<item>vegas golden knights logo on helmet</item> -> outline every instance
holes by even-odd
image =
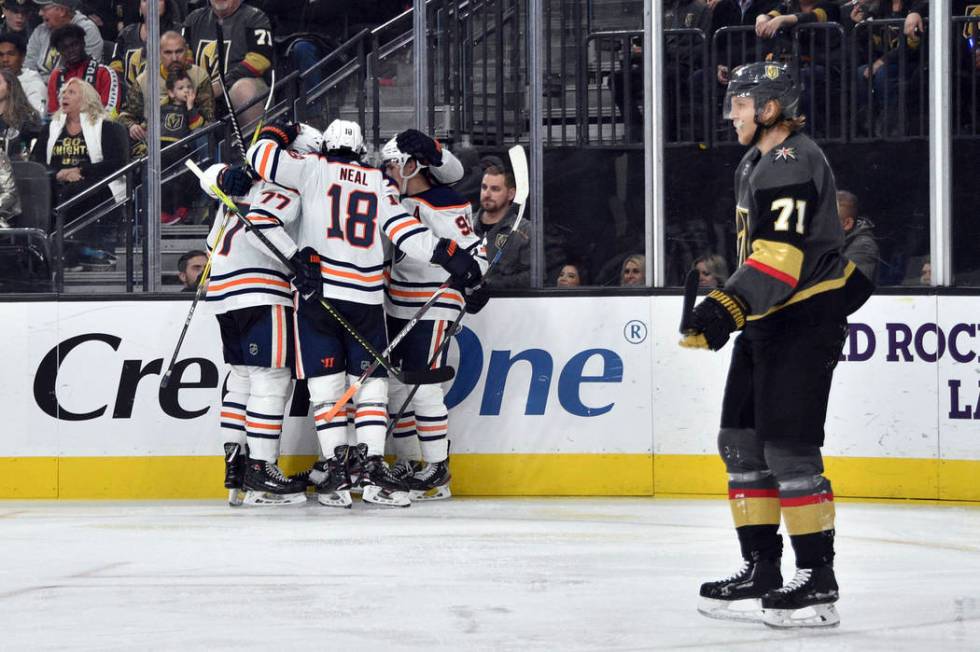
[[[780,75],[780,70],[778,66],[774,65],[767,65],[765,68],[765,74],[767,78],[773,80],[777,79]]]

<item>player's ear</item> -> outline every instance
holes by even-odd
[[[762,113],[761,120],[762,124],[769,126],[773,124],[781,113],[781,107],[777,99],[769,99],[766,103]]]

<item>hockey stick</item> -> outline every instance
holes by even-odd
[[[687,335],[690,326],[690,322],[699,286],[699,272],[696,268],[692,268],[688,273],[685,280],[684,288],[682,314],[679,330],[681,334]]]
[[[330,315],[351,335],[360,343],[375,360],[375,365],[382,365],[399,381],[408,384],[429,384],[440,383],[452,379],[455,373],[451,367],[445,367],[417,372],[403,372],[393,365],[382,353],[378,353],[370,343],[364,339],[342,314],[325,299],[321,298],[319,302]],[[292,268],[292,263],[259,229],[255,229],[230,198],[214,184],[209,184],[209,188],[212,192],[245,227],[250,232],[255,235],[271,254],[288,268]],[[184,164],[200,179],[204,180],[204,173],[192,160],[187,159]],[[441,292],[437,292],[429,302],[418,311],[415,321],[429,309]],[[390,344],[386,350],[387,354],[393,348]],[[448,283],[444,288],[439,288],[443,293],[448,287]],[[399,333],[399,341],[405,334]]]
[[[274,67],[271,72],[271,83],[268,96],[265,103],[261,117],[255,127],[251,141],[249,146],[254,146],[258,139],[259,134],[267,116],[273,100],[275,90],[276,76],[276,71]]]
[[[166,370],[161,380],[160,387],[167,388],[175,363],[198,303],[205,293],[204,289],[208,281],[214,250],[209,252],[207,262],[199,277],[196,292],[173,354]],[[251,144],[253,145],[257,140],[266,115],[272,103],[275,86],[275,70],[272,69],[272,84],[263,109],[263,113],[254,131]],[[221,227],[216,235],[216,243],[221,241],[228,223],[227,213],[223,219]],[[234,114],[229,98],[226,94],[229,110]],[[223,90],[224,86],[223,78],[219,77]]]
[[[510,237],[519,227],[523,219],[529,191],[529,171],[525,151],[521,145],[516,145],[509,149],[509,155],[514,176],[516,188],[514,201],[520,204],[517,217],[501,243],[480,283],[471,290],[476,292],[486,283],[502,256],[503,251],[509,241]],[[429,362],[430,368],[438,361],[448,348],[465,314],[465,304],[459,314],[447,330],[448,335],[435,352]],[[388,424],[386,436],[390,434],[410,404],[421,385],[416,384],[403,402],[395,416]]]
[[[179,337],[169,363],[161,379],[160,388],[167,388],[176,360],[198,304],[205,294],[214,253],[214,248],[208,253],[207,262],[198,279],[196,291]],[[216,237],[216,243],[221,241],[228,223],[227,215],[225,215]]]
[[[225,45],[222,22],[221,20],[216,18],[215,24],[216,38],[217,71],[219,84],[227,108],[229,112],[229,116],[232,126],[235,144],[238,148],[245,163],[246,167],[249,167],[244,140],[234,107],[231,100],[226,82],[224,69],[225,61]]]

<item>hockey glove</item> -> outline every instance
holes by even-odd
[[[298,137],[300,129],[300,125],[296,123],[280,121],[268,125],[262,128],[259,134],[259,139],[269,139],[275,141],[280,147],[287,148]]]
[[[482,310],[487,304],[490,298],[486,288],[480,287],[469,293],[464,293],[465,303],[465,311],[470,314],[476,314]]]
[[[290,261],[290,267],[294,276],[291,280],[305,302],[318,303],[322,295],[323,281],[321,275],[319,254],[311,247],[306,247],[293,255]]]
[[[735,295],[719,290],[713,290],[695,307],[690,316],[688,329],[680,342],[681,347],[720,350],[727,342],[731,333],[744,327],[746,306],[742,300]]]
[[[217,187],[224,193],[230,197],[238,197],[245,196],[249,191],[255,180],[248,171],[241,166],[229,166],[220,172],[217,179]]]
[[[480,268],[475,259],[464,250],[458,247],[456,241],[446,238],[441,238],[433,252],[430,262],[442,266],[451,276],[450,285],[460,290],[474,286],[480,282],[482,275]]]
[[[442,165],[442,147],[438,141],[415,129],[409,129],[397,134],[396,143],[400,151],[410,155],[425,165],[438,167]]]

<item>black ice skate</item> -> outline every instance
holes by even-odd
[[[391,471],[394,476],[406,482],[408,478],[423,468],[423,462],[416,460],[400,459],[391,467]]]
[[[351,482],[347,464],[351,449],[346,445],[340,445],[335,448],[333,457],[316,463],[309,475],[309,481],[313,484],[319,503],[326,506],[349,508],[353,505],[350,492]]]
[[[715,619],[757,622],[762,620],[761,598],[768,592],[781,587],[782,581],[779,559],[771,560],[754,560],[744,561],[741,569],[730,577],[717,581],[704,583],[701,587],[698,611],[704,615]]]
[[[840,619],[834,604],[839,598],[838,587],[832,566],[823,566],[811,569],[797,569],[795,576],[786,586],[770,591],[762,598],[763,622],[770,627],[779,628],[814,627],[833,627],[839,625]]]
[[[363,490],[361,499],[365,502],[386,506],[407,507],[411,505],[408,487],[406,483],[395,476],[380,455],[363,458],[359,482]],[[358,445],[358,452],[360,456],[365,451]]]
[[[224,444],[225,475],[224,486],[229,490],[228,499],[229,505],[239,507],[242,503],[242,491],[246,469],[247,447],[245,451],[240,443],[228,442]]]
[[[248,505],[282,505],[301,504],[306,502],[305,481],[286,477],[275,463],[248,458],[244,484],[246,492],[244,503]]]
[[[451,497],[449,482],[451,478],[448,465],[448,459],[440,462],[426,464],[423,468],[407,478],[407,483],[410,490],[410,500],[415,501],[423,501],[447,499]]]

